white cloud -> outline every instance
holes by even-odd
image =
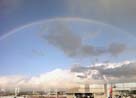
[[[31,89],[40,89],[55,88],[71,88],[77,86],[76,79],[78,78],[73,74],[75,73],[73,73],[68,70],[59,69],[55,69],[55,70],[48,72],[44,74],[42,74],[38,76],[34,76],[30,78],[25,76],[6,76],[0,77],[0,87],[5,88],[11,88],[20,87],[26,89],[26,88]]]
[[[80,66],[73,66],[72,69],[56,69],[49,72],[47,72],[38,76],[26,77],[28,76],[0,76],[0,87],[3,88],[10,88],[15,89],[13,88],[19,87],[23,89],[39,89],[58,88],[64,88],[66,89],[76,87],[82,82],[82,83],[87,82],[91,83],[95,83],[114,82],[134,82],[136,79],[136,62],[134,61],[124,61],[126,62],[117,63],[113,63],[97,64],[92,67],[85,67],[78,65]]]

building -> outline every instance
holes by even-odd
[[[116,83],[112,84],[114,83],[110,84],[89,84],[91,85],[87,84],[83,84],[76,88],[70,89],[68,90],[66,94],[67,94],[68,98],[73,98],[73,96],[85,94],[88,95],[86,94],[90,94],[90,98],[92,97],[97,98],[107,98],[109,96],[110,90],[111,88],[112,90],[112,95],[113,97],[118,96],[122,96],[122,97],[126,95],[129,95],[127,96],[132,95],[130,96],[134,95],[135,97],[136,93],[136,84],[135,82],[133,83]]]

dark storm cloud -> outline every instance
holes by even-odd
[[[116,56],[123,52],[126,48],[127,47],[123,44],[119,43],[112,43],[108,46],[102,47],[97,47],[93,45],[88,45],[84,43],[83,44],[83,40],[85,40],[80,34],[76,34],[76,32],[72,31],[74,30],[70,28],[68,23],[64,21],[59,20],[59,21],[52,22],[49,26],[46,27],[47,29],[46,33],[42,33],[42,38],[43,38],[51,44],[57,48],[61,50],[68,56],[74,58],[84,57],[99,56],[105,54],[110,54]]]

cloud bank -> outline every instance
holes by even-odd
[[[92,67],[75,66],[74,65],[71,69],[71,72],[77,72],[84,73],[84,75],[83,76],[87,74],[88,78],[91,79],[89,78],[96,80],[94,79],[99,80],[103,80],[103,82],[131,82],[136,80],[136,62],[130,61],[132,62],[128,61],[124,61],[126,62],[118,63],[109,63],[97,64]],[[85,78],[86,77],[78,76],[81,78]]]
[[[71,88],[77,86],[76,79],[77,79],[75,75],[68,70],[59,69],[55,69],[55,70],[42,74],[38,76],[29,77],[25,76],[1,76],[0,79],[0,87],[3,88],[7,88],[12,89],[18,87],[22,88],[23,89],[41,89],[56,88]],[[62,84],[63,82],[63,86]]]
[[[84,67],[80,65],[75,65],[70,69],[56,69],[49,72],[47,72],[38,76],[26,77],[28,76],[0,76],[0,87],[3,88],[9,88],[14,89],[12,88],[19,87],[25,89],[42,89],[55,88],[66,89],[75,87],[79,86],[79,83],[103,83],[108,82],[106,83],[117,82],[132,82],[136,81],[136,62],[132,61],[124,61],[126,62],[116,63],[109,63],[97,64],[93,65],[90,67]]]

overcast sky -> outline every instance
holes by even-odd
[[[84,18],[93,19],[106,23],[111,24],[135,34],[135,27],[136,19],[135,21],[136,13],[136,9],[135,5],[136,1],[134,0],[88,0],[83,0],[85,1],[79,0],[57,0],[53,1],[47,0],[40,0],[36,1],[30,0],[29,1],[25,0],[0,0],[0,20],[1,22],[0,27],[0,31],[1,35],[5,33],[10,30],[20,26],[26,24],[36,21],[49,18],[60,17],[66,16],[69,17],[80,17]]]

